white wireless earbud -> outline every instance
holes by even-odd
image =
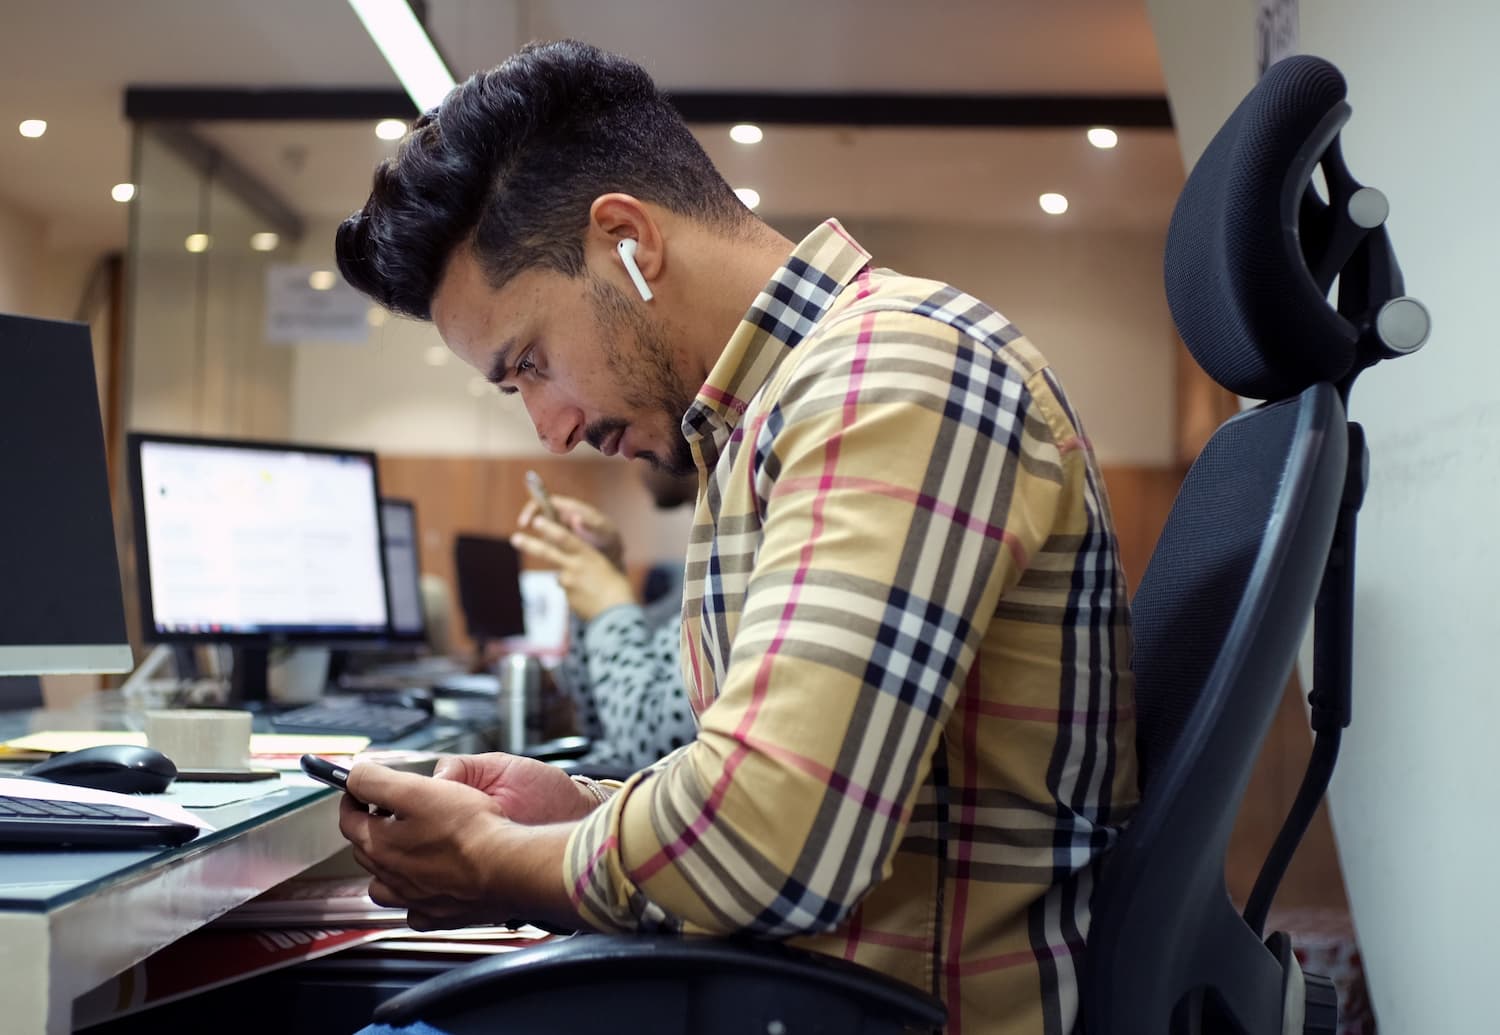
[[[635,258],[638,243],[635,239],[625,238],[620,241],[617,247],[622,261],[630,277],[644,301],[650,301],[654,297],[651,289],[636,263]]]

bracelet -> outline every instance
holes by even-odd
[[[575,774],[570,776],[571,780],[588,791],[596,799],[596,805],[601,805],[607,802],[610,795],[599,782],[589,777]]]

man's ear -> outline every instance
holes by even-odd
[[[608,254],[602,256],[602,261],[613,264],[623,279],[630,280],[628,272],[620,260],[619,243],[626,239],[634,240],[633,260],[642,277],[649,283],[660,276],[665,264],[663,235],[660,227],[645,204],[633,196],[622,193],[609,193],[597,197],[591,205],[587,230],[586,253],[597,249]]]

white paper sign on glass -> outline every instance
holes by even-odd
[[[372,303],[352,288],[334,270],[304,265],[271,264],[266,271],[265,338],[268,344],[287,345],[317,343],[366,344],[370,337],[369,313]]]

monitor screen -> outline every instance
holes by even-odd
[[[417,537],[415,506],[412,501],[386,498],[381,501],[382,533],[390,601],[390,635],[393,640],[408,641],[426,639],[426,626],[421,593],[420,572],[420,552]]]
[[[520,565],[517,550],[505,539],[476,535],[459,535],[455,537],[454,556],[458,596],[470,639],[482,641],[523,635],[525,631],[523,600],[520,588]]]
[[[128,642],[107,472],[105,446],[89,331],[83,324],[0,316],[0,674],[128,672],[134,665]]]
[[[149,637],[163,641],[206,640],[222,642],[277,640],[309,642],[380,638],[388,632],[388,609],[380,531],[376,461],[373,453],[304,446],[135,434],[130,436],[143,625]]]

